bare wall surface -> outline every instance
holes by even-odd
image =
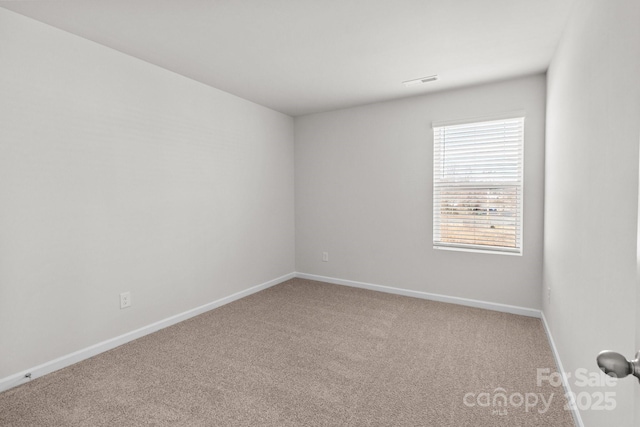
[[[615,426],[628,427],[640,425],[640,413],[634,422],[634,406],[640,407],[640,389],[636,380],[631,378],[621,379],[614,388],[592,385],[580,387],[575,382],[576,369],[585,369],[600,374],[594,358],[602,350],[615,350],[632,359],[640,344],[635,338],[639,327],[636,315],[637,301],[638,144],[640,129],[640,3],[636,0],[585,0],[580,3],[568,25],[548,73],[548,87],[544,258],[544,289],[551,288],[551,301],[544,304],[544,311],[565,368],[572,377],[573,392],[584,395],[583,402],[596,399],[607,391],[615,394],[616,409],[612,411],[598,410],[584,404],[581,413],[586,427]]]
[[[299,117],[295,121],[296,269],[300,272],[389,286],[539,309],[541,304],[544,135],[546,80],[543,74],[503,82],[394,101]],[[525,110],[524,255],[516,256],[436,250],[432,248],[433,121],[463,119],[515,111]],[[329,252],[329,262],[322,262],[322,252]]]
[[[292,118],[0,8],[0,293],[0,378],[294,271],[293,132]],[[119,292],[131,291],[133,306],[124,310],[119,309]]]

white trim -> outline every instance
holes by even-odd
[[[526,110],[514,110],[507,112],[488,115],[472,117],[459,119],[436,121],[432,121],[432,128],[447,126],[452,126],[472,123],[477,122],[486,122],[518,118],[526,118]]]
[[[537,318],[540,318],[541,314],[540,310],[485,301],[464,298],[404,289],[362,282],[335,278],[304,273],[297,272],[296,277],[304,279],[320,281],[335,284],[359,288],[400,295],[424,299],[466,306],[486,309],[496,311],[520,315]]]
[[[560,357],[560,356],[552,336],[550,329],[543,311],[541,311],[541,317],[544,328],[558,369],[561,375],[562,381],[566,396],[572,396],[570,384],[562,363]],[[576,427],[585,427],[579,411],[575,405],[570,405],[573,417]]]
[[[523,256],[522,252],[517,252],[502,250],[494,250],[478,249],[469,245],[449,246],[444,245],[441,243],[437,244],[434,244],[433,249],[436,250],[441,250],[454,251],[476,253],[493,254],[513,256]]]
[[[85,348],[63,356],[7,377],[0,379],[0,393],[29,381],[26,375],[31,374],[30,379],[34,379],[63,368],[119,346],[126,343],[211,310],[296,277],[294,272],[282,276],[233,294],[164,319],[143,327]]]

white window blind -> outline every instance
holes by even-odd
[[[456,248],[521,254],[522,249],[523,157],[524,117],[520,117],[452,125],[434,126],[434,196],[433,239],[435,248]]]

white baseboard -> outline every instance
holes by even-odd
[[[295,277],[306,279],[359,288],[412,297],[447,303],[467,306],[520,315],[537,318],[541,317],[540,310],[529,308],[477,300],[411,290],[355,281],[303,273],[297,272]]]
[[[565,392],[570,393],[571,389],[556,346],[544,314],[539,310],[490,302],[410,290],[336,278],[296,272],[290,273],[225,297],[170,317],[58,358],[10,376],[0,379],[0,392],[7,390],[39,377],[71,365],[139,338],[203,313],[296,277],[306,279],[406,296],[485,309],[521,315],[530,317],[541,318],[558,368],[562,376]],[[584,427],[580,414],[576,408],[572,408],[572,414],[577,427]],[[30,378],[25,377],[30,373]]]
[[[29,381],[86,359],[119,346],[126,343],[211,310],[296,277],[296,273],[290,273],[285,275],[252,287],[206,304],[156,322],[151,324],[99,343],[44,363],[13,375],[0,379],[0,393]],[[30,378],[25,376],[30,373]]]
[[[296,272],[290,273],[225,297],[162,320],[66,355],[4,378],[0,380],[0,392],[7,390],[39,377],[71,365],[139,338],[203,313],[296,277],[347,286],[449,303],[539,318],[542,316],[543,324],[559,369],[563,374],[565,389],[569,391],[569,385],[544,315],[538,310],[527,308],[483,301],[403,289],[361,282]],[[584,427],[579,412],[573,412],[577,427]],[[32,375],[28,379],[27,374]]]
[[[566,395],[572,395],[570,384],[564,368],[558,351],[556,346],[551,332],[544,313],[541,310],[541,316],[542,322],[552,350],[557,367],[561,376],[564,389]],[[576,405],[571,405],[571,410],[576,427],[584,427],[579,410],[574,406]]]

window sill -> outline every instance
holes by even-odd
[[[490,250],[474,248],[465,247],[449,246],[435,246],[434,244],[433,249],[438,250],[453,251],[464,252],[481,253],[498,255],[517,256],[522,256],[522,249],[518,252],[505,251],[497,250]]]

